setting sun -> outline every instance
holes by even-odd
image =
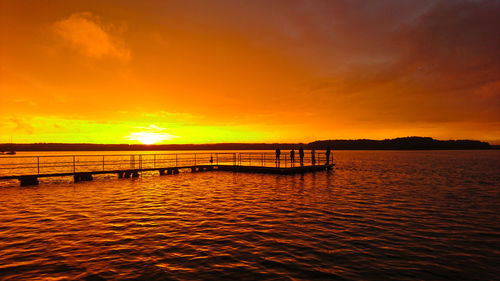
[[[131,133],[127,136],[125,138],[129,140],[135,140],[143,144],[148,144],[146,145],[158,143],[166,140],[170,140],[174,138],[175,136],[165,133],[142,132],[133,132],[135,133]]]
[[[124,137],[124,139],[136,141],[142,144],[146,144],[146,145],[159,143],[165,141],[171,140],[179,136],[164,132],[168,129],[157,126],[151,123],[148,127],[138,127],[136,128],[142,131],[138,132],[132,132],[128,135]]]
[[[156,125],[151,124],[147,127],[136,127],[142,131],[138,132],[133,132],[123,138],[128,140],[137,141],[140,143],[149,145],[150,144],[154,144],[170,140],[177,138],[177,136],[165,132],[167,129],[160,127]]]

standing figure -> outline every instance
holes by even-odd
[[[294,166],[295,158],[295,152],[293,148],[290,152],[290,158],[292,168]]]
[[[303,147],[300,147],[299,150],[300,166],[303,166],[304,164],[304,152]]]
[[[325,155],[326,155],[326,165],[329,165],[330,163],[330,155],[331,151],[329,147],[327,147]]]
[[[280,147],[276,148],[275,152],[276,156],[276,166],[279,167],[280,165],[280,156],[281,152],[279,148]]]
[[[313,166],[314,166],[316,161],[315,156],[315,149],[312,149],[311,152],[311,161]]]

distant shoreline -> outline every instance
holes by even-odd
[[[467,150],[476,149],[480,150],[491,149],[500,149],[500,145],[490,145],[490,143],[473,140],[437,140],[427,137],[407,137],[382,140],[370,140],[366,139],[350,140],[325,140],[308,143],[227,143],[205,144],[162,144],[154,145],[132,144],[96,144],[74,143],[43,143],[21,144],[0,144],[0,151],[109,151],[156,151],[167,150],[171,151],[180,150],[273,150],[278,147],[281,149],[297,149],[302,146],[305,149],[315,149],[319,150],[329,148],[336,150]]]

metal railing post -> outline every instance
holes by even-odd
[[[73,157],[73,173],[76,173],[76,167],[75,160],[75,156],[73,155],[72,159]]]
[[[233,165],[236,166],[236,153],[233,153]]]
[[[196,152],[194,155],[194,166],[196,166]]]
[[[37,157],[37,173],[39,176],[40,172],[40,160],[38,155]]]
[[[154,156],[153,167],[154,168],[156,168],[156,154],[152,155]]]

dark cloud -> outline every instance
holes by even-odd
[[[400,63],[417,70],[425,75],[433,76],[434,80],[443,82],[447,85],[435,85],[439,88],[452,89],[473,87],[498,80],[500,72],[500,38],[497,27],[500,26],[500,1],[450,1],[439,3],[413,23],[400,31],[400,38],[402,47],[406,58]]]
[[[341,110],[362,119],[375,119],[386,122],[461,122],[467,120],[478,122],[495,122],[499,121],[500,89],[500,38],[497,28],[500,24],[500,1],[493,0],[479,1],[436,1],[410,0],[356,1],[212,1],[189,7],[182,5],[175,6],[183,16],[191,19],[197,26],[201,25],[207,30],[239,34],[248,38],[255,44],[276,50],[308,68],[317,79],[296,82],[303,85],[296,93],[291,93],[283,102],[292,107],[300,105],[333,115]]]
[[[345,97],[349,97],[347,106],[366,115],[382,119],[434,122],[443,122],[472,120],[488,122],[498,122],[500,115],[498,109],[500,105],[500,38],[497,27],[500,26],[500,1],[440,1],[433,5],[420,9],[421,13],[408,20],[399,19],[393,22],[394,29],[389,32],[380,31],[381,26],[374,24],[378,36],[369,39],[373,46],[384,46],[390,53],[385,60],[363,62],[362,58],[380,52],[376,47],[360,58],[357,63],[350,64],[348,71],[337,72],[334,78],[326,78],[308,85],[312,93],[331,92],[333,102],[346,102]],[[372,9],[373,14],[382,10]],[[365,12],[360,12],[359,17]]]

